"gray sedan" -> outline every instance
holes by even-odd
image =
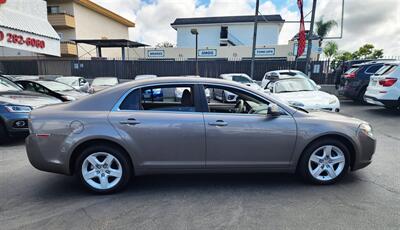
[[[76,174],[85,186],[91,190],[100,193],[114,192],[124,187],[132,176],[159,173],[240,172],[297,172],[307,181],[317,184],[331,184],[339,180],[350,170],[360,169],[371,163],[376,141],[369,124],[357,119],[326,112],[309,113],[302,109],[291,107],[262,92],[238,83],[215,79],[193,78],[172,78],[166,77],[128,82],[74,102],[46,107],[34,110],[30,114],[30,134],[25,143],[30,163],[39,170],[69,175]],[[206,100],[205,89],[211,90],[220,89],[239,95],[236,104]],[[181,101],[175,101],[173,95],[164,95],[156,101],[144,96],[146,91],[161,88],[168,91],[183,88]]]

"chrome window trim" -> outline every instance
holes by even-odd
[[[138,86],[136,86],[128,90],[120,97],[111,110],[111,112],[128,111],[132,112],[143,111],[141,110],[122,110],[119,108],[122,103],[129,94],[133,91],[140,88],[158,86],[179,85],[183,85],[187,84],[196,85],[202,85],[203,87],[206,85],[211,85],[224,87],[228,87],[243,91],[252,95],[256,97],[261,98],[271,103],[277,104],[286,114],[287,115],[291,116],[289,112],[285,109],[278,103],[269,100],[261,95],[256,94],[244,88],[239,87],[230,85],[228,84],[201,82],[191,82],[183,81],[178,83],[174,82],[158,83],[151,83]],[[161,111],[164,112],[177,112],[175,111]],[[201,113],[199,112],[193,112],[196,113]],[[220,114],[224,114],[222,113],[217,113]],[[226,113],[229,114],[233,114],[231,113]],[[247,114],[250,115],[254,115],[252,114]],[[151,110],[146,110],[149,111]]]

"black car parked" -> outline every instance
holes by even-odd
[[[342,94],[347,97],[354,100],[354,101],[363,102],[363,97],[367,88],[368,84],[369,84],[370,76],[376,73],[385,63],[381,61],[371,61],[367,62],[353,65],[342,75],[341,80],[342,86],[340,90],[340,94]]]
[[[22,86],[25,90],[45,94],[50,96],[55,97],[63,101],[63,102],[68,101],[72,101],[84,96],[89,95],[86,93],[80,92],[75,89],[72,87],[66,84],[55,81],[37,80],[18,80],[14,82]]]

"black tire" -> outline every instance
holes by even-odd
[[[367,88],[365,87],[361,89],[358,95],[356,100],[360,103],[363,104],[367,104],[364,99],[364,94],[365,96],[366,90]]]
[[[78,156],[75,167],[75,173],[79,178],[82,184],[89,190],[98,194],[108,194],[117,192],[124,188],[129,182],[132,175],[132,168],[131,164],[125,154],[118,148],[108,145],[102,145],[90,146],[83,150],[81,154]],[[91,154],[98,152],[104,152],[108,153],[117,158],[120,163],[122,167],[122,175],[120,181],[116,185],[111,188],[107,189],[98,189],[93,187],[87,183],[83,177],[82,172],[82,165],[85,159]]]
[[[330,138],[321,139],[316,141],[306,148],[303,153],[299,161],[297,169],[297,173],[307,182],[314,184],[321,185],[334,184],[345,176],[349,170],[350,164],[350,153],[347,146],[340,141],[336,139]],[[333,179],[324,181],[323,180],[319,180],[311,175],[311,173],[308,168],[309,160],[313,152],[324,145],[330,145],[334,146],[338,148],[343,152],[345,159],[345,164],[343,169],[339,175]]]
[[[9,142],[10,140],[8,133],[4,124],[0,119],[0,144],[4,144]]]

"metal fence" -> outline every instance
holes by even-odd
[[[115,76],[121,79],[134,79],[135,76],[141,74],[154,74],[161,76],[195,75],[195,60],[180,61],[170,60],[131,60],[127,61],[121,60],[78,60],[56,59],[39,59],[31,61],[14,60],[0,61],[4,74],[29,75],[67,75],[82,76],[90,78],[105,76]],[[199,74],[203,77],[215,77],[223,73],[245,73],[250,74],[251,60],[232,61],[224,60],[199,60]],[[255,68],[254,79],[260,81],[266,72],[274,70],[287,69],[299,70],[305,72],[305,60],[292,61],[282,60],[273,60],[261,59],[255,61]],[[318,84],[331,84],[335,81],[333,74],[325,75],[324,70],[328,62],[324,61],[314,61],[311,63],[312,77]]]

